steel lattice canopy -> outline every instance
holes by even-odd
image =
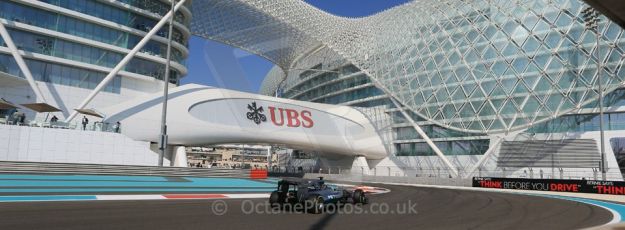
[[[263,56],[287,72],[299,58],[319,46],[328,47],[368,75],[378,87],[415,113],[427,120],[447,128],[468,132],[492,134],[524,129],[532,125],[577,110],[598,99],[597,82],[597,60],[594,54],[596,33],[585,29],[580,13],[587,5],[579,0],[524,0],[520,1],[496,0],[424,0],[407,3],[368,17],[360,18],[345,18],[329,14],[299,0],[197,0],[193,3],[194,18],[191,25],[192,32],[198,36],[222,42]],[[622,28],[602,17],[601,30],[603,81],[608,93],[625,83],[625,74],[623,70],[625,44]],[[281,79],[273,78],[264,81],[264,92],[274,91]]]

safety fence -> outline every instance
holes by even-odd
[[[326,180],[344,182],[372,183],[389,183],[412,184],[442,185],[449,186],[455,186],[472,187],[472,179],[456,178],[430,177],[407,177],[385,176],[380,176],[345,174],[326,174],[310,173],[306,173],[304,178],[312,179],[322,177]]]
[[[0,125],[10,125],[21,126],[36,127],[47,128],[62,129],[81,130],[88,131],[109,132],[120,133],[122,128],[120,123],[109,123],[100,121],[90,122],[83,125],[80,120],[71,122],[55,121],[50,121],[47,119],[39,119],[29,120],[22,123],[4,118],[0,118]]]

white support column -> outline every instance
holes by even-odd
[[[371,173],[371,171],[368,163],[365,157],[363,156],[356,156],[353,161],[352,163],[351,172],[352,174],[363,175],[370,175]]]
[[[392,96],[387,94],[389,98],[402,114],[409,122],[417,132],[426,142],[434,151],[437,155],[444,163],[448,168],[452,175],[452,177],[456,177],[458,176],[458,172],[456,168],[454,166],[446,157],[421,128],[414,121],[411,116],[405,112],[403,108]]]
[[[0,23],[0,34],[10,51],[22,73],[23,73],[30,86],[34,92],[36,97],[36,101],[39,102],[47,103],[33,76],[25,62],[14,43],[7,30],[3,23]]]
[[[502,142],[504,138],[500,137],[498,137],[497,142],[493,145],[487,150],[473,167],[469,170],[465,176],[465,178],[469,178],[484,162],[490,155]]]
[[[160,20],[146,35],[112,70],[96,87],[80,105],[75,109],[81,109],[85,108],[104,87],[115,77],[118,73],[136,54],[162,27],[166,24],[170,17],[173,17],[174,13],[184,4],[186,0],[181,0],[174,6],[174,12],[170,11],[164,16]],[[78,114],[75,110],[64,122],[70,122]],[[168,84],[167,82],[163,82],[163,84]]]
[[[188,167],[187,155],[185,146],[175,146],[172,152],[172,156],[170,162],[170,166],[173,167]]]

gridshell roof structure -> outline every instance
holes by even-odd
[[[625,84],[625,71],[622,67],[625,60],[625,41],[622,28],[602,16],[599,26],[600,55],[597,59],[596,32],[585,28],[580,13],[587,5],[579,0],[420,0],[404,4],[368,17],[360,18],[345,18],[329,14],[299,0],[194,0],[192,9],[194,17],[191,27],[193,34],[241,48],[265,57],[286,72],[310,50],[320,46],[328,47],[366,73],[378,87],[415,113],[430,121],[447,128],[468,132],[494,134],[524,129],[533,125],[576,110],[598,99],[598,66],[607,93]],[[274,91],[282,79],[275,77],[264,81],[264,92]]]

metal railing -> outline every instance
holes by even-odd
[[[113,123],[101,122],[97,121],[95,122],[91,122],[83,127],[80,121],[68,122],[70,123],[61,121],[53,122],[49,121],[49,119],[38,118],[33,120],[27,120],[23,123],[18,122],[5,118],[0,118],[0,125],[11,125],[33,127],[49,128],[62,129],[91,131],[106,132],[117,133],[121,132],[121,126]]]
[[[250,170],[238,169],[220,169],[198,168],[174,167],[137,166],[131,165],[112,165],[90,164],[58,163],[36,162],[26,162],[0,161],[0,173],[15,173],[38,174],[77,174],[100,175],[119,175],[142,176],[163,176],[180,177],[184,176],[201,177],[247,178],[249,178]]]

